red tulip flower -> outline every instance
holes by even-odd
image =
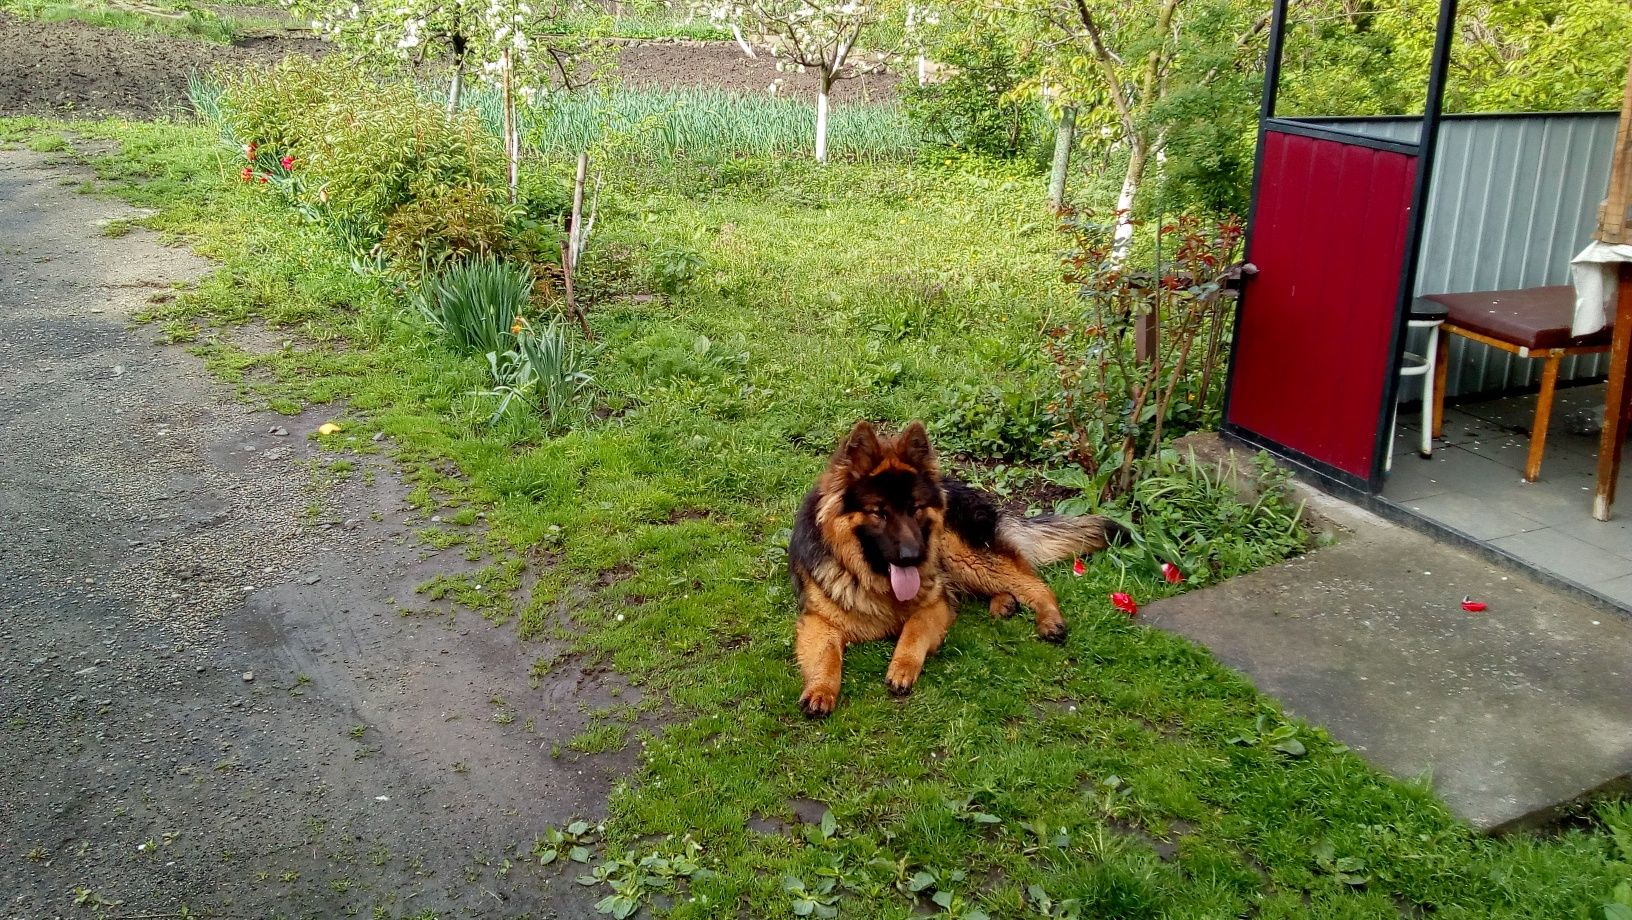
[[[291,171],[294,164],[294,158],[290,155],[285,155],[280,160],[281,165],[285,171]]]
[[[252,143],[247,144],[244,151],[247,160],[253,161],[255,159],[257,151],[257,146],[253,141]]]
[[[1181,584],[1184,580],[1184,576],[1181,570],[1174,564],[1170,562],[1163,562],[1161,565],[1161,571],[1166,582],[1172,584]]]
[[[1138,605],[1131,595],[1123,592],[1115,592],[1110,595],[1111,603],[1115,608],[1132,616],[1136,615],[1138,611]]]
[[[1487,608],[1487,603],[1473,600],[1470,596],[1466,596],[1462,599],[1461,606],[1463,610],[1470,612],[1484,612]]]
[[[260,183],[265,184],[268,180],[268,175],[263,174],[258,177]]]
[[[254,173],[252,167],[246,167],[241,170],[240,174],[242,181],[247,182],[252,180]]]

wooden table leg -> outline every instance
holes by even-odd
[[[1538,481],[1550,422],[1550,415],[1555,395],[1556,384],[1563,350],[1557,350],[1546,357],[1538,400],[1530,435],[1529,447],[1524,476],[1526,482]]]
[[[1601,521],[1609,521],[1619,472],[1623,446],[1626,437],[1627,409],[1627,382],[1629,359],[1632,355],[1632,263],[1620,263],[1619,268],[1616,308],[1603,428],[1600,443],[1593,517]]]

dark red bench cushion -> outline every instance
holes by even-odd
[[[1569,332],[1574,317],[1575,293],[1570,284],[1514,290],[1424,295],[1422,299],[1439,303],[1448,309],[1447,323],[1494,339],[1534,350],[1557,348],[1608,348],[1611,341],[1610,327],[1586,336],[1572,337]]]

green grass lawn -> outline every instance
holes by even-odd
[[[1605,905],[1632,876],[1632,807],[1605,803],[1568,831],[1486,840],[1456,822],[1425,785],[1382,776],[1317,729],[1297,722],[1198,647],[1113,611],[1106,593],[1126,589],[1147,602],[1167,590],[1155,572],[1122,573],[1103,561],[1077,579],[1061,568],[1048,573],[1073,629],[1064,647],[1036,642],[1025,618],[997,622],[971,604],[910,698],[893,699],[883,686],[886,644],[851,650],[838,712],[821,723],[800,716],[783,545],[796,506],[838,435],[856,419],[935,418],[960,386],[1035,387],[1048,378],[1037,335],[1070,307],[1035,177],[939,158],[812,167],[795,158],[634,166],[614,177],[588,263],[602,419],[553,440],[520,415],[488,428],[482,362],[445,352],[380,284],[350,271],[325,233],[288,212],[266,188],[236,182],[236,156],[203,127],[111,121],[68,125],[0,121],[0,139],[49,147],[59,133],[121,140],[120,152],[89,158],[105,189],[161,212],[147,223],[222,263],[219,271],[150,315],[247,399],[285,411],[332,402],[355,449],[376,429],[389,435],[421,506],[447,516],[486,511],[488,530],[467,546],[489,563],[471,582],[517,586],[524,566],[539,567],[530,597],[479,595],[457,578],[435,588],[524,636],[568,637],[579,656],[617,668],[674,721],[656,737],[630,727],[636,710],[607,711],[559,756],[641,745],[641,767],[613,792],[604,857],[675,856],[643,872],[612,860],[593,884],[638,900],[666,875],[690,875],[671,917],[906,916],[1141,918],[1442,917],[1621,918]],[[295,346],[270,356],[245,353],[204,333],[253,320],[277,327]],[[673,297],[626,298],[679,251],[703,266]],[[749,830],[752,817],[791,823],[797,806],[833,819],[801,830]]]

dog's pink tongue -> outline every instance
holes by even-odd
[[[889,572],[892,590],[898,601],[905,602],[914,598],[920,590],[921,582],[921,576],[918,567],[902,567],[891,564],[889,568]]]

